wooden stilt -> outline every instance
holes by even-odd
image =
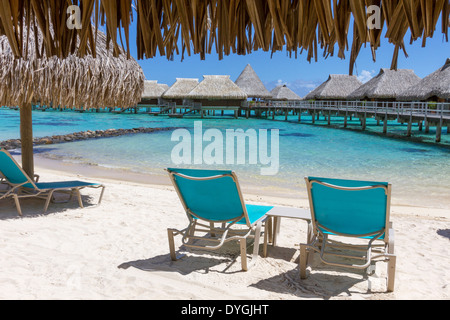
[[[436,141],[437,143],[441,142],[442,124],[441,126],[440,122],[438,125],[437,123],[436,132]]]

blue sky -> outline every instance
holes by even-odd
[[[175,82],[176,78],[197,78],[201,81],[204,75],[230,75],[231,80],[235,81],[247,64],[250,64],[263,82],[268,90],[272,89],[278,84],[285,84],[295,92],[302,97],[326,80],[330,74],[348,74],[350,51],[346,51],[346,59],[341,59],[336,56],[323,58],[319,50],[318,62],[308,63],[306,51],[294,58],[289,58],[285,52],[276,52],[271,59],[271,52],[258,51],[248,55],[242,56],[235,54],[225,56],[223,60],[219,60],[214,48],[212,53],[206,56],[206,60],[201,60],[199,55],[185,56],[181,62],[181,55],[175,56],[173,61],[168,61],[166,57],[158,56],[150,59],[138,60],[148,80],[157,80],[170,86]],[[450,43],[446,42],[441,31],[441,25],[439,21],[433,38],[427,38],[427,47],[421,48],[422,38],[409,45],[409,34],[405,37],[406,48],[409,58],[404,57],[403,51],[399,52],[398,68],[413,69],[417,75],[422,78],[441,67],[450,56]],[[356,62],[354,73],[364,82],[377,75],[381,68],[390,68],[395,47],[382,37],[381,47],[377,51],[377,61],[373,62],[370,47],[362,48]],[[135,37],[135,24],[130,29],[131,54],[136,58]],[[351,35],[348,38],[351,46]]]

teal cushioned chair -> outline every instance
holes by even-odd
[[[68,193],[71,199],[74,193],[78,195],[77,196],[80,207],[83,207],[83,203],[81,197],[80,190],[84,188],[102,188],[98,204],[100,204],[104,193],[105,186],[101,184],[78,181],[48,182],[39,183],[29,177],[10,154],[4,149],[0,149],[0,171],[4,184],[6,183],[9,187],[0,197],[2,199],[9,197],[13,197],[15,201],[17,210],[20,216],[22,214],[19,199],[24,198],[42,198],[46,200],[44,209],[44,213],[46,212],[55,192]]]
[[[330,265],[360,269],[366,269],[376,260],[382,259],[388,262],[387,291],[394,291],[394,283],[396,257],[394,253],[394,233],[390,219],[391,184],[384,182],[362,181],[309,177],[305,177],[308,192],[313,228],[313,235],[308,244],[301,244],[300,266],[300,275],[302,279],[306,278],[306,270],[309,253],[314,251],[319,252],[321,261]],[[359,263],[350,263],[356,259],[363,261]],[[345,251],[351,251],[352,254],[345,254]],[[342,260],[332,259],[340,256]],[[354,254],[356,252],[362,252],[362,254]]]
[[[242,270],[246,271],[249,267],[246,251],[247,246],[246,242],[247,238],[254,238],[254,248],[251,263],[253,264],[258,256],[261,229],[267,218],[266,214],[274,207],[267,206],[245,205],[236,174],[232,171],[221,170],[178,169],[170,168],[167,170],[187,215],[189,222],[188,228],[182,230],[168,229],[170,252],[172,261],[178,260],[175,253],[174,235],[182,235],[182,243],[189,248],[198,248],[212,250],[219,249],[226,242],[237,239],[240,243]],[[264,253],[266,255],[267,239],[265,232]]]

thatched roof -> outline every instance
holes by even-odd
[[[199,82],[198,79],[190,78],[176,78],[176,80],[174,84],[162,94],[162,98],[167,99],[181,99],[186,98],[189,93],[197,86]]]
[[[306,100],[314,99],[321,100],[325,100],[346,99],[348,96],[362,85],[362,82],[359,81],[356,76],[343,75],[337,74],[331,74],[327,80],[303,98]]]
[[[378,75],[361,86],[348,96],[348,99],[354,99],[358,100],[369,99],[396,99],[398,95],[409,87],[418,83],[421,79],[415,74],[413,70],[405,69],[394,70],[386,69],[381,69]]]
[[[145,80],[144,86],[144,90],[142,95],[142,99],[157,99],[161,97],[163,93],[169,89],[169,86],[166,84],[159,84],[158,85],[157,80]]]
[[[247,65],[234,83],[246,93],[249,98],[260,98],[264,99],[268,98],[272,98],[271,94],[266,88],[252,67],[248,63]]]
[[[239,1],[215,0],[193,1],[166,0],[160,1],[134,0],[82,0],[81,21],[92,21],[106,25],[115,55],[119,54],[119,44],[123,41],[130,53],[130,26],[133,20],[137,21],[136,40],[138,59],[151,58],[158,54],[170,58],[177,52],[200,54],[202,59],[215,47],[220,59],[232,53],[247,54],[259,50],[270,52],[286,50],[291,55],[306,50],[308,62],[321,56],[317,49],[324,48],[323,56],[333,56],[337,47],[337,57],[344,58],[346,49],[351,47],[350,62],[350,73],[362,45],[369,42],[374,55],[379,46],[382,33],[395,48],[392,68],[395,68],[399,50],[405,48],[404,38],[408,34],[407,42],[420,39],[425,46],[426,38],[433,37],[437,26],[448,41],[450,5],[448,0],[423,1],[394,1],[388,0],[366,1],[356,0],[340,1],[324,0],[305,1],[291,0]],[[48,56],[66,57],[73,53],[71,49],[75,32],[81,39],[80,56],[95,50],[95,43],[90,24],[83,23],[80,30],[68,30],[64,23],[69,17],[67,10],[69,5],[79,5],[79,0],[56,1],[52,0],[11,0],[2,2],[0,9],[0,32],[8,37],[15,56],[21,57],[24,39],[20,37],[22,18],[32,22],[31,31],[36,27],[44,31],[48,29],[49,21],[58,22],[55,35],[45,33]],[[367,9],[371,5],[377,5],[381,16],[379,28],[371,26],[373,11]],[[348,33],[353,19],[353,44],[348,44]],[[439,18],[442,23],[438,27]]]
[[[203,75],[204,79],[188,94],[188,98],[193,99],[205,99],[228,100],[242,100],[247,99],[247,94],[240,89],[234,82],[230,80],[230,75]]]
[[[290,101],[298,101],[303,99],[285,85],[280,85],[271,90],[272,100],[281,101],[279,100]]]
[[[415,85],[410,87],[398,95],[398,100],[420,101],[424,101],[433,98],[448,100],[450,99],[450,59],[447,59],[445,64],[440,68],[434,72],[424,78]]]
[[[0,105],[7,106],[19,106],[25,103],[38,102],[43,105],[60,105],[66,107],[82,107],[86,108],[111,107],[127,107],[135,105],[140,100],[144,85],[145,76],[139,64],[133,59],[128,59],[122,50],[120,56],[114,57],[111,49],[108,49],[106,35],[98,30],[97,36],[96,57],[85,55],[82,59],[73,53],[63,60],[55,56],[47,58],[45,54],[47,49],[43,42],[43,37],[39,36],[36,41],[33,33],[20,35],[28,39],[28,46],[21,49],[26,53],[26,59],[16,59],[6,36],[0,36]],[[37,55],[33,48],[36,46],[43,49],[43,56]]]

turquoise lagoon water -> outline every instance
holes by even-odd
[[[307,197],[303,178],[307,175],[351,179],[387,181],[393,184],[393,204],[427,206],[445,208],[450,208],[450,164],[449,159],[450,149],[445,142],[441,145],[411,141],[406,139],[395,139],[374,134],[357,131],[358,125],[357,120],[353,124],[354,130],[329,128],[325,125],[298,124],[294,115],[286,121],[280,116],[279,121],[255,119],[234,119],[230,117],[200,119],[196,118],[176,119],[150,116],[145,114],[126,114],[59,112],[43,112],[37,111],[33,113],[34,136],[38,137],[89,130],[129,128],[140,127],[172,127],[183,128],[192,134],[195,122],[201,121],[204,132],[208,129],[218,129],[225,138],[227,129],[256,129],[279,129],[279,169],[277,175],[265,176],[261,175],[261,168],[269,167],[258,161],[256,165],[244,164],[196,165],[192,163],[182,167],[221,168],[230,168],[237,172],[244,190],[249,185],[266,192],[298,194],[302,198]],[[37,146],[35,151],[39,156],[66,161],[134,171],[149,174],[164,174],[164,168],[176,166],[171,156],[174,148],[179,142],[171,139],[174,130],[169,130],[147,134],[139,134],[45,146]],[[19,137],[19,119],[17,111],[0,109],[0,140]],[[405,126],[394,124],[388,128],[391,132],[405,130]],[[368,132],[378,132],[380,128],[371,123]],[[246,148],[247,160],[250,152],[257,152]],[[204,148],[211,142],[203,142]],[[428,140],[433,138],[432,132]],[[269,156],[271,148],[269,144]]]

